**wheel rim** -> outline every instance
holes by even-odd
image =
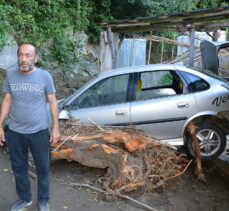
[[[210,156],[216,153],[219,149],[221,144],[221,140],[220,136],[216,131],[209,129],[202,129],[204,130],[200,130],[196,135],[199,141],[199,145],[201,154],[201,156]]]

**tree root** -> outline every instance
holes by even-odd
[[[91,126],[79,124],[74,120],[71,120],[61,127],[61,133],[62,135],[60,144],[52,146],[51,156],[52,160],[65,159],[69,161],[76,161],[84,166],[107,169],[107,174],[103,182],[103,187],[105,191],[116,191],[120,194],[143,188],[150,191],[161,187],[165,187],[166,182],[179,176],[185,172],[190,164],[190,163],[184,154],[178,156],[170,145],[161,143],[153,138],[147,135],[141,130],[131,127],[102,127],[94,123]]]
[[[195,152],[196,156],[196,161],[195,159],[196,164],[196,168],[195,173],[197,175],[197,179],[202,182],[206,183],[206,181],[204,173],[203,174],[202,169],[201,156],[200,149],[198,141],[198,139],[195,132],[196,130],[196,126],[194,124],[190,123],[189,122],[188,128],[187,126],[188,131],[191,136],[194,147]]]

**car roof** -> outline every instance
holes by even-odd
[[[152,64],[148,65],[132,66],[120,68],[115,69],[106,71],[99,74],[93,81],[97,82],[95,81],[101,80],[105,78],[114,76],[122,74],[126,74],[130,73],[139,72],[152,71],[165,70],[184,71],[198,76],[210,82],[211,81],[213,80],[214,82],[219,81],[219,78],[213,76],[197,70],[190,68],[187,67],[182,64],[178,63],[175,64]]]
[[[205,78],[209,78],[209,76],[208,76],[202,72],[183,66],[185,65],[177,64],[152,64],[148,65],[132,66],[127,67],[119,68],[111,70],[105,71],[99,74],[96,78],[99,79],[117,75],[122,74],[132,73],[140,71],[141,72],[147,71],[151,71],[156,70],[154,71],[161,70],[172,70],[177,71],[175,70],[180,70],[195,74]]]
[[[103,72],[98,75],[100,77],[105,77],[115,75],[117,75],[121,73],[125,73],[136,72],[140,70],[142,71],[155,70],[163,70],[167,69],[176,70],[175,65],[171,64],[152,64],[148,65],[132,66],[119,68],[111,70],[110,70]]]
[[[117,75],[122,74],[132,73],[140,71],[140,72],[151,71],[156,70],[154,71],[161,70],[175,70],[173,71],[179,70],[191,73],[197,75],[206,79],[207,77],[208,79],[212,78],[209,74],[207,75],[203,72],[187,67],[186,67],[183,65],[178,63],[176,64],[153,64],[136,66],[124,67],[111,70],[108,70],[99,74],[96,78],[99,79]]]

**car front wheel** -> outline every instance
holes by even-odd
[[[206,123],[199,123],[195,125],[197,126],[196,130],[196,135],[198,139],[202,161],[211,161],[217,158],[224,150],[227,142],[226,137],[222,130],[215,125],[214,124]],[[187,140],[186,147],[188,151],[188,155],[189,153],[194,159],[195,155],[195,151],[193,142],[190,135],[187,135]]]

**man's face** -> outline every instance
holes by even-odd
[[[26,73],[30,72],[30,71],[34,70],[35,66],[35,62],[36,63],[38,58],[36,54],[35,47],[31,45],[27,44],[25,44],[21,46],[20,47],[18,50],[18,58],[19,68],[21,72]]]

